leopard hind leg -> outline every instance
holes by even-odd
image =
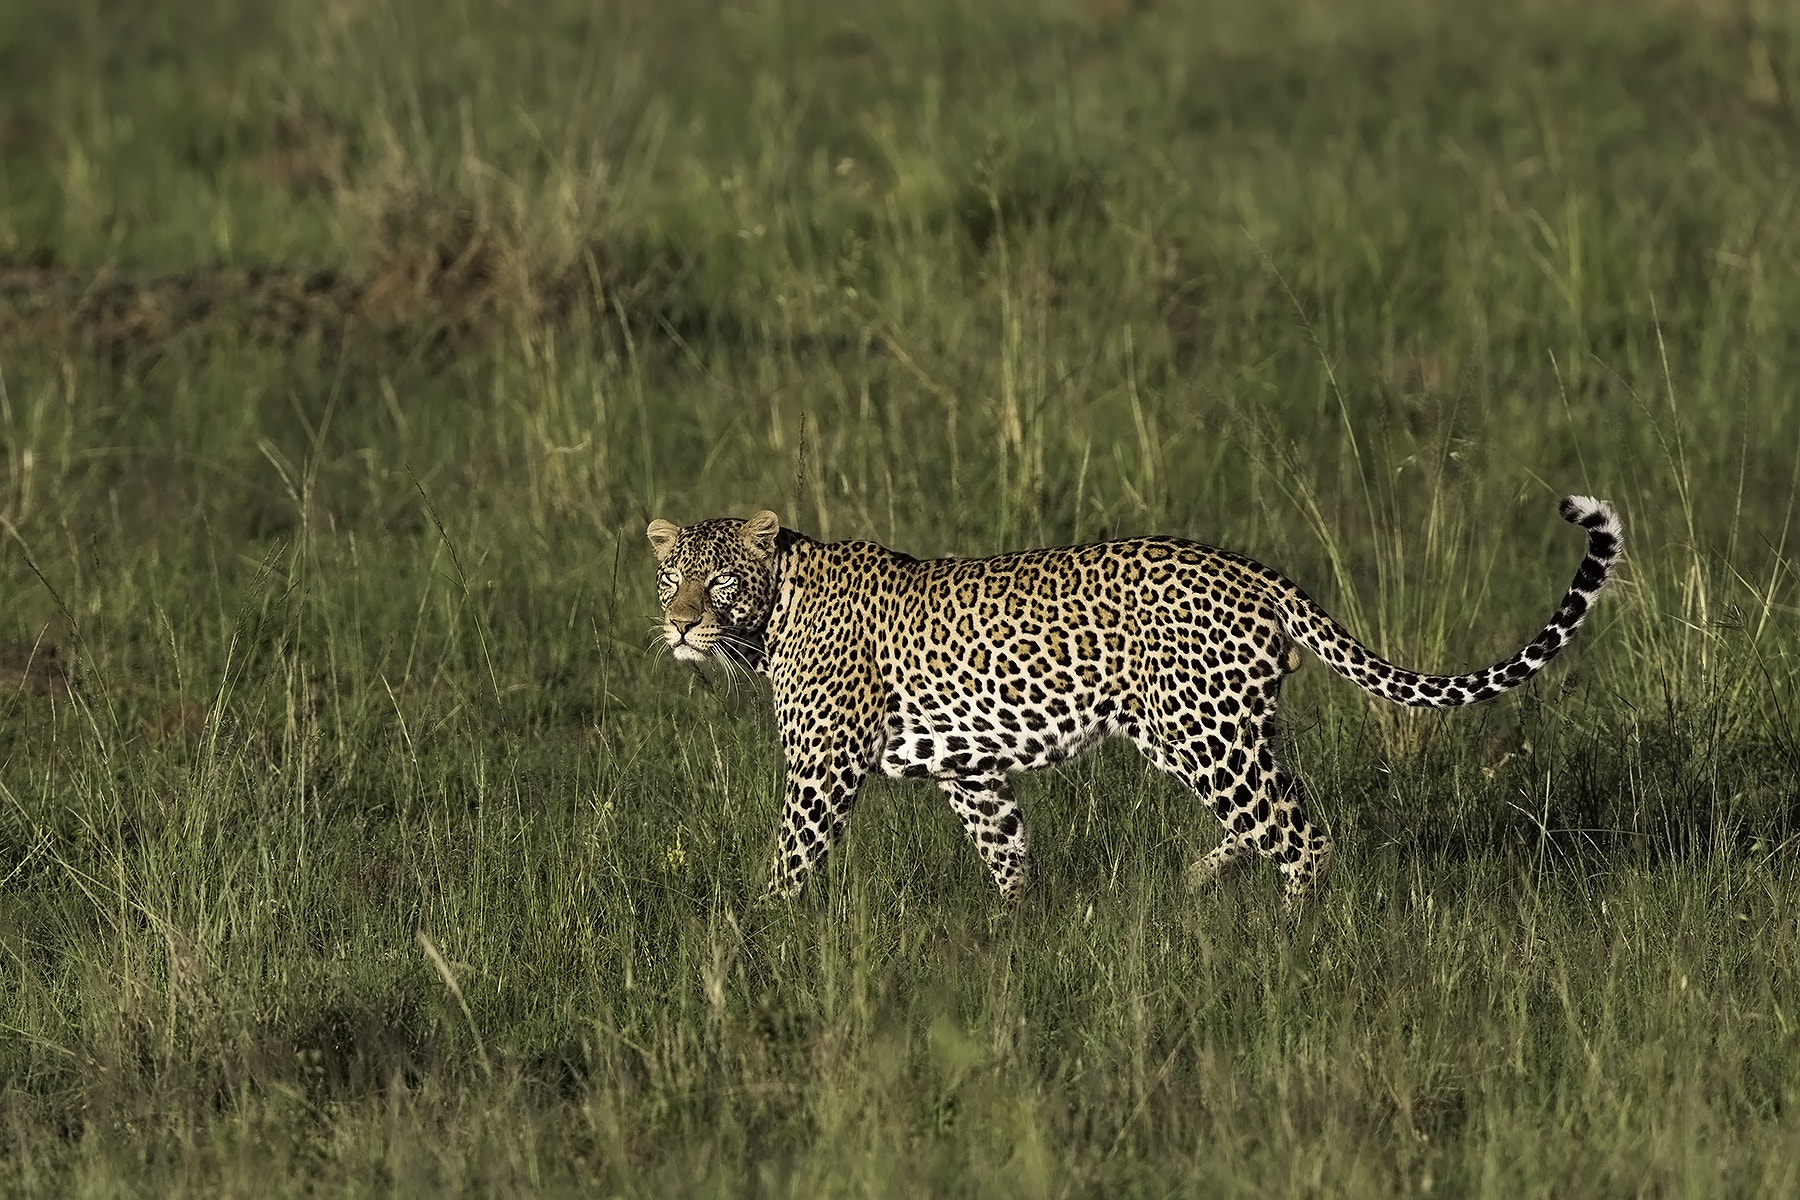
[[[1329,835],[1307,817],[1304,786],[1298,778],[1290,775],[1278,761],[1272,787],[1274,799],[1271,825],[1260,835],[1259,852],[1275,860],[1285,878],[1285,898],[1292,908],[1321,889],[1328,873],[1333,849]]]
[[[1032,875],[1024,816],[1005,777],[940,779],[939,785],[987,867],[1004,900],[1009,904],[1018,902],[1029,889]]]
[[[1291,906],[1316,890],[1328,867],[1332,848],[1328,835],[1308,818],[1304,786],[1281,762],[1273,712],[1268,710],[1254,723],[1247,721],[1234,730],[1233,744],[1225,747],[1214,734],[1215,751],[1223,746],[1223,754],[1204,755],[1199,736],[1171,737],[1152,751],[1153,762],[1188,786],[1205,801],[1225,831],[1219,845],[1189,867],[1185,879],[1190,890],[1200,889],[1259,855],[1274,862],[1284,877],[1286,898]]]
[[[1185,873],[1184,880],[1189,891],[1197,891],[1217,881],[1232,870],[1249,862],[1254,854],[1254,847],[1227,826],[1220,843],[1200,859],[1190,864]]]
[[[1224,834],[1218,845],[1201,859],[1191,864],[1185,873],[1185,882],[1190,891],[1199,890],[1253,859],[1256,846],[1231,825],[1229,804],[1222,805],[1211,795],[1213,775],[1204,750],[1204,742],[1188,730],[1171,727],[1152,738],[1140,732],[1132,735],[1133,740],[1154,765],[1180,782],[1208,804],[1223,826]]]

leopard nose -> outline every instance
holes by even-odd
[[[673,627],[678,634],[683,634],[697,622],[697,618],[688,618],[671,615],[667,617],[669,625]]]

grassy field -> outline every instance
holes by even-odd
[[[1496,8],[1418,1],[642,3],[26,3],[0,11],[0,1195],[1789,1196],[1800,1194],[1800,529],[1800,17],[1772,1],[1533,3]],[[1165,531],[1239,549],[1283,569],[1380,651],[1415,668],[1480,667],[1517,647],[1546,617],[1581,553],[1553,504],[1571,490],[1611,497],[1626,519],[1630,560],[1569,653],[1521,694],[1451,715],[1394,711],[1312,662],[1288,686],[1290,750],[1339,846],[1331,890],[1291,922],[1264,867],[1190,897],[1179,875],[1217,839],[1213,821],[1121,744],[1024,781],[1040,888],[1009,914],[934,789],[872,782],[844,847],[797,905],[757,909],[782,776],[765,690],[659,654],[646,522],[776,508],[797,529],[939,555]]]

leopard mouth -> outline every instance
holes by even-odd
[[[704,660],[712,654],[717,635],[702,638],[702,634],[710,632],[694,627],[683,629],[670,625],[664,625],[665,641],[673,656],[679,660],[696,662]]]
[[[678,630],[665,625],[664,630],[665,643],[673,657],[682,661],[698,663],[718,657],[732,666],[755,670],[760,669],[764,656],[764,648],[760,636],[724,626],[714,626],[704,629]]]

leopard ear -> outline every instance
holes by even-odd
[[[763,510],[745,521],[740,530],[740,536],[745,545],[760,556],[767,557],[774,553],[776,536],[779,530],[779,518],[773,511]]]
[[[673,551],[680,533],[680,528],[666,519],[657,518],[649,523],[646,533],[659,563],[665,561]]]

